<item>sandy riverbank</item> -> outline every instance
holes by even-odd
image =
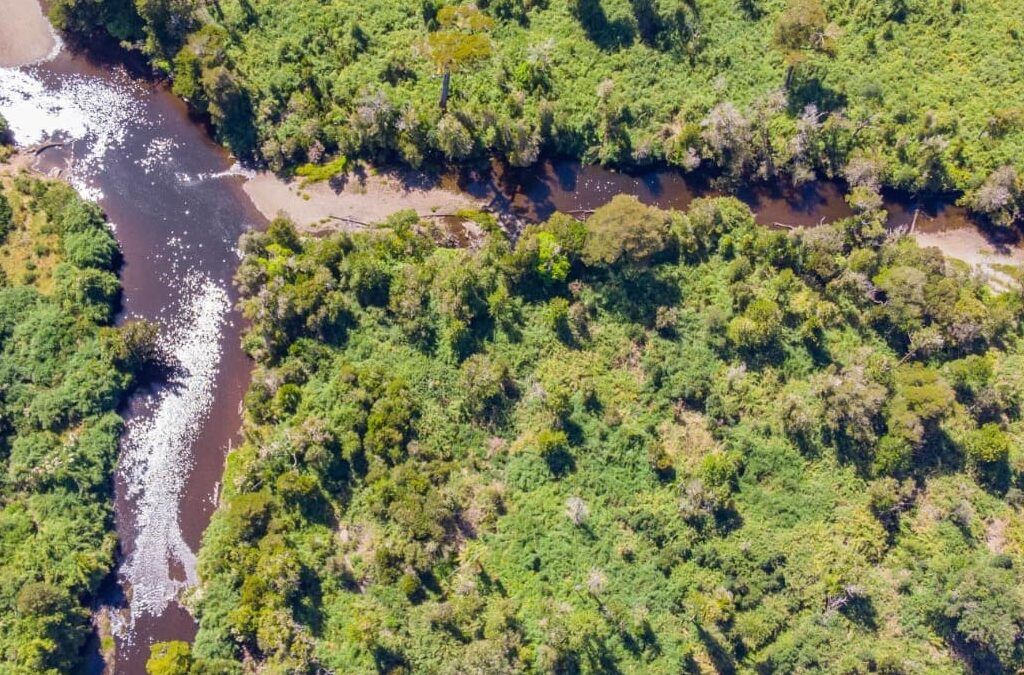
[[[1024,250],[1019,246],[1003,247],[997,250],[996,246],[989,242],[979,230],[974,228],[963,228],[942,232],[916,232],[912,235],[921,247],[937,247],[945,256],[965,262],[986,276],[997,290],[1015,286],[1013,279],[998,268],[1005,265],[1016,266],[1024,265]]]
[[[288,216],[302,229],[319,230],[333,227],[342,228],[360,223],[379,223],[398,210],[412,209],[422,216],[454,213],[460,210],[481,208],[482,204],[470,196],[442,187],[439,182],[425,175],[408,171],[394,171],[375,175],[346,175],[339,181],[318,183],[302,187],[297,180],[287,181],[269,173],[260,173],[246,182],[244,190],[259,211],[269,219],[283,213]]]
[[[49,55],[58,44],[57,39],[37,0],[0,0],[0,66],[8,67],[22,65],[40,60]]]

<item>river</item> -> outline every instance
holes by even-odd
[[[238,260],[237,239],[246,229],[266,224],[241,189],[244,174],[167,88],[121,66],[63,50],[49,61],[21,68],[0,68],[0,108],[21,145],[57,139],[65,144],[42,153],[38,165],[43,170],[58,170],[84,194],[96,198],[110,217],[123,252],[123,310],[118,320],[141,316],[161,322],[163,343],[181,365],[179,374],[134,395],[124,411],[127,423],[116,478],[116,524],[121,544],[116,580],[104,600],[115,609],[116,672],[141,673],[152,642],[194,637],[194,620],[176,601],[181,591],[196,580],[195,554],[213,509],[224,458],[239,429],[241,403],[251,365],[240,348],[241,319],[233,308],[237,297],[230,281]],[[621,192],[664,207],[682,207],[709,190],[672,171],[621,173],[570,162],[547,161],[532,169],[467,171],[454,183],[471,195],[524,220],[544,219],[554,211],[590,210]],[[800,189],[753,189],[740,196],[755,209],[759,222],[811,225],[850,214],[837,185],[819,182]],[[891,225],[907,224],[918,207],[924,206],[923,224],[937,230],[965,224],[964,211],[945,205],[917,205],[904,200],[889,200]]]
[[[118,321],[140,316],[161,322],[163,343],[180,362],[180,373],[133,396],[124,412],[127,423],[116,479],[116,524],[121,544],[117,579],[106,601],[114,605],[118,673],[142,673],[152,641],[193,638],[194,622],[175,600],[181,588],[196,580],[195,553],[212,510],[226,452],[240,426],[240,405],[251,367],[240,347],[241,319],[233,309],[236,299],[230,280],[238,260],[237,241],[244,229],[264,223],[243,193],[230,159],[169,91],[119,67],[62,51],[54,60],[21,69],[0,69],[0,111],[8,120],[19,144],[55,139],[66,144],[41,154],[39,169],[58,170],[82,192],[98,199],[113,224],[123,252],[123,310]]]
[[[513,169],[494,163],[483,170],[466,169],[454,181],[457,188],[484,202],[495,212],[511,214],[525,221],[544,220],[556,211],[569,212],[589,211],[601,206],[617,194],[632,194],[645,203],[665,208],[685,209],[694,198],[720,194],[709,182],[673,169],[653,168],[631,171],[615,171],[601,166],[581,165],[577,160],[545,160],[528,169]],[[844,187],[837,182],[815,181],[796,187],[784,184],[768,185],[761,184],[745,188],[735,195],[753,209],[757,223],[770,226],[780,223],[792,226],[812,226],[851,216],[852,210],[844,199]],[[927,231],[947,231],[975,225],[966,209],[955,205],[952,199],[919,200],[905,194],[887,193],[882,196],[890,229],[910,225],[917,218],[917,227]]]

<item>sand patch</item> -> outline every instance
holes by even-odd
[[[59,41],[45,16],[37,0],[0,0],[0,14],[3,18],[0,22],[0,66],[19,66],[39,61],[53,54],[59,46]]]
[[[291,218],[300,228],[308,230],[343,229],[358,227],[360,223],[377,224],[399,210],[412,209],[422,216],[452,214],[461,210],[482,208],[483,204],[469,196],[445,188],[428,177],[411,172],[394,171],[375,175],[348,175],[337,181],[318,183],[302,187],[299,181],[288,181],[263,171],[247,181],[244,190],[258,210],[269,219],[283,213]]]
[[[945,256],[965,262],[987,278],[995,290],[1005,290],[1016,286],[1016,282],[1008,275],[998,268],[1002,266],[1024,266],[1024,250],[1018,246],[997,246],[987,240],[980,230],[973,228],[963,228],[942,232],[916,232],[912,235],[920,246],[938,248]]]

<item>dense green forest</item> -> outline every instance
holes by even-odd
[[[775,231],[756,226],[747,207],[730,198],[697,200],[687,213],[660,211],[620,195],[583,223],[562,214],[527,230],[514,244],[483,215],[481,240],[469,249],[441,248],[431,227],[402,212],[371,232],[302,238],[284,219],[245,237],[237,280],[250,326],[243,343],[257,364],[245,402],[244,443],[229,455],[221,502],[200,548],[200,586],[190,599],[201,625],[196,642],[157,645],[151,673],[232,672],[231,661],[272,673],[616,673],[747,672],[1012,673],[1024,666],[1024,362],[1020,287],[997,294],[968,268],[884,231],[877,211],[811,230]]]
[[[112,520],[113,474],[122,420],[115,412],[143,362],[149,360],[153,333],[150,325],[131,323],[118,330],[110,326],[119,299],[118,248],[97,206],[81,200],[67,184],[16,175],[0,164],[0,672],[16,674],[67,673],[78,667],[90,628],[90,606],[100,583],[113,566],[116,543]]]
[[[1024,154],[1024,22],[1018,0],[479,0],[479,9],[443,5],[440,0],[55,0],[52,15],[58,25],[88,35],[100,28],[149,54],[156,66],[173,76],[174,90],[212,118],[225,142],[240,155],[261,157],[277,170],[329,161],[332,155],[414,165],[497,156],[516,166],[532,165],[544,152],[623,166],[661,162],[718,175],[723,184],[783,177],[798,183],[820,176],[845,178],[851,185],[874,189],[882,185],[923,192],[963,191],[965,202],[1004,226],[1020,219],[1024,203],[1021,173]],[[451,100],[442,114],[440,74],[451,74]]]

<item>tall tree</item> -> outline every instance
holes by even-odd
[[[795,67],[806,59],[806,52],[811,51],[830,53],[834,50],[838,29],[834,24],[828,23],[826,13],[819,0],[789,0],[785,9],[777,20],[775,28],[775,43],[785,52],[787,65],[786,88],[790,85]]]
[[[442,112],[446,112],[450,88],[451,73],[488,57],[492,52],[492,44],[486,32],[494,26],[494,21],[474,6],[468,5],[459,7],[447,6],[438,11],[437,20],[440,28],[429,35],[423,43],[422,51],[435,67],[437,74],[442,76],[442,88],[440,106]]]

